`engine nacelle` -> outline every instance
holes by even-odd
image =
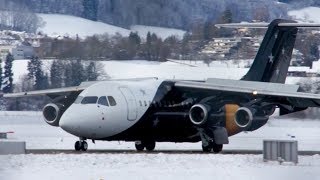
[[[206,123],[208,119],[209,115],[210,107],[206,105],[202,104],[197,104],[193,106],[192,106],[189,112],[189,117],[191,122],[196,125],[202,125]]]
[[[251,109],[244,107],[239,108],[236,112],[234,118],[235,116],[235,121],[236,125],[242,129],[246,130],[250,128],[251,125],[253,120],[253,115],[254,117],[252,110],[249,110]]]
[[[47,123],[52,126],[59,126],[59,122],[61,117],[63,113],[63,105],[59,104],[49,103],[51,104],[47,104],[43,109],[43,116],[46,122]]]
[[[236,112],[234,118],[236,124],[241,130],[248,131],[253,131],[263,126],[268,121],[269,117],[268,115],[259,113],[258,112],[256,109],[244,107],[240,107]]]

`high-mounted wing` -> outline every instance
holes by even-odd
[[[72,92],[79,92],[83,91],[86,87],[79,87],[77,86],[75,87],[60,88],[54,89],[42,90],[26,92],[14,93],[6,94],[2,95],[7,98],[19,97],[36,96],[44,96],[49,95],[47,96],[54,95],[63,95]]]
[[[83,82],[78,86],[61,88],[51,89],[42,90],[32,91],[23,92],[15,93],[4,94],[3,97],[10,98],[20,97],[37,96],[48,96],[52,98],[52,99],[56,97],[61,96],[67,95],[72,93],[79,94],[85,89],[90,86],[98,82],[102,82],[100,81],[91,81],[89,82]],[[156,78],[154,77],[147,77],[145,78],[141,78],[121,79],[112,79],[106,81],[138,81]]]
[[[209,79],[205,82],[180,81],[175,83],[175,87],[183,91],[193,90],[201,92],[202,91],[211,91],[216,93],[219,92],[227,94],[238,94],[239,96],[244,95],[249,95],[253,97],[267,97],[271,98],[273,97],[278,100],[286,100],[290,102],[290,104],[296,107],[320,107],[320,95],[318,94],[305,93],[297,91],[299,87],[298,85],[292,85],[273,83],[246,81],[233,80],[219,79]]]
[[[37,96],[48,96],[52,98],[52,99],[56,97],[67,95],[73,93],[79,94],[81,92],[88,87],[97,82],[83,82],[79,86],[60,88],[52,89],[40,90],[34,91],[30,91],[15,93],[4,94],[3,97],[8,98],[22,97]]]

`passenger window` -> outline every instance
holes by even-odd
[[[83,97],[82,96],[78,96],[74,103],[77,104],[78,104],[82,101]]]
[[[103,96],[99,98],[98,103],[100,105],[109,106],[108,103],[107,98],[104,96]]]
[[[145,101],[144,100],[144,105],[147,106],[147,102]]]
[[[110,106],[116,106],[116,104],[117,104],[115,100],[112,96],[108,96],[108,100],[110,104]]]
[[[86,98],[85,96],[81,102],[81,104],[96,104],[97,102],[98,97],[96,96],[87,96]]]
[[[142,102],[140,100],[139,102],[140,106],[142,106]]]

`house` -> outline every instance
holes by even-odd
[[[14,47],[14,45],[1,45],[0,43],[0,57],[3,61],[5,59],[8,53],[12,53],[12,51]]]
[[[35,55],[34,49],[31,44],[27,42],[23,42],[12,49],[12,53],[14,57],[14,59],[28,59]]]

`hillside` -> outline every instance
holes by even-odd
[[[58,36],[65,36],[63,35],[73,36],[77,35],[81,37],[91,36],[95,34],[102,34],[107,33],[110,35],[114,35],[117,33],[121,34],[121,35],[125,36],[129,35],[130,31],[126,29],[114,26],[100,22],[97,22],[78,17],[68,15],[50,14],[36,14],[45,22],[44,26],[38,29],[38,31],[53,37]]]
[[[318,7],[307,7],[297,10],[293,10],[288,12],[288,15],[299,21],[306,22],[320,23],[320,8]]]
[[[285,17],[288,6],[283,3],[279,3],[275,0],[230,0],[226,1],[216,0],[161,0],[163,1],[155,0],[84,0],[61,1],[55,0],[4,0],[2,5],[0,1],[0,10],[10,10],[17,5],[26,7],[31,11],[36,13],[55,14],[55,13],[62,14],[72,15],[106,23],[121,27],[128,28],[132,25],[142,25],[166,27],[189,30],[195,23],[208,21],[213,22],[218,22],[221,20],[222,14],[227,9],[231,11],[233,22],[250,21],[264,14],[263,19],[267,21],[279,17]]]
[[[170,36],[176,36],[181,39],[184,35],[185,31],[177,29],[157,27],[149,26],[137,25],[133,26],[129,29],[122,28],[101,22],[97,22],[79,17],[69,15],[53,14],[36,14],[41,18],[44,23],[43,27],[39,28],[38,31],[51,37],[64,36],[69,36],[74,37],[77,35],[82,38],[83,38],[97,34],[104,34],[106,33],[110,35],[114,35],[118,33],[123,36],[128,36],[132,30],[132,32],[136,32],[142,37],[146,37],[148,32],[158,34],[156,35],[164,39]]]

